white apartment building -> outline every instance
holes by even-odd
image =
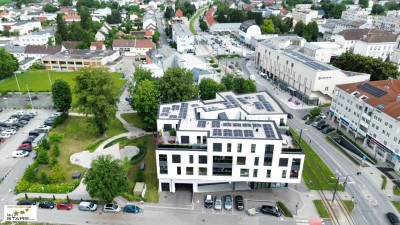
[[[152,49],[156,47],[156,44],[149,40],[145,39],[135,39],[129,40],[119,39],[115,39],[113,42],[112,46],[114,51],[119,51],[121,55],[127,56],[144,57],[145,57],[147,52]]]
[[[353,50],[354,53],[359,54],[365,56],[370,56],[374,58],[381,58],[384,60],[393,52],[397,45],[396,40],[398,36],[390,32],[384,31],[374,28],[372,29],[351,29],[340,32],[336,35],[335,42],[336,43],[342,46],[343,49],[348,50]]]
[[[292,17],[295,22],[296,23],[300,21],[301,21],[305,24],[311,23],[313,19],[322,18],[322,16],[319,16],[318,11],[316,10],[307,10],[293,9],[292,12]]]
[[[11,31],[18,31],[19,33],[19,35],[23,35],[27,34],[31,32],[36,28],[40,30],[42,29],[41,23],[38,21],[19,21],[15,22],[0,22],[0,31],[3,31],[3,29],[7,29]]]
[[[394,63],[398,68],[398,71],[400,71],[400,49],[398,48],[393,51],[391,56],[390,57],[390,61]]]
[[[193,52],[194,50],[194,36],[185,24],[177,23],[176,24],[172,24],[172,38],[175,43],[176,43],[178,52]]]
[[[373,28],[375,27],[371,24],[373,23],[369,23],[362,21],[355,21],[343,20],[339,20],[335,25],[335,27],[333,31],[333,34],[336,34],[342,31],[350,29],[362,29]]]
[[[33,45],[47,45],[49,42],[50,41],[54,46],[55,42],[55,38],[53,34],[46,32],[36,32],[34,33],[18,37],[18,43],[20,46]]]
[[[330,63],[332,55],[333,56],[340,56],[344,51],[339,44],[338,44],[331,42],[304,42],[304,47],[302,51],[305,54],[321,62],[326,63]]]
[[[363,9],[361,10],[347,10],[342,12],[341,19],[352,21],[355,20],[360,16],[366,16],[370,15],[370,10]]]
[[[185,102],[161,104],[158,111],[157,127],[161,135],[158,139],[156,149],[157,171],[159,182],[159,191],[175,192],[182,186],[190,187],[194,192],[201,192],[203,187],[211,188],[213,184],[224,185],[234,190],[255,189],[278,187],[286,187],[288,183],[300,183],[304,160],[304,155],[301,149],[295,146],[291,136],[286,135],[286,127],[283,126],[287,119],[287,115],[267,92],[262,92],[238,95],[230,91],[216,94],[216,99],[205,101],[198,100]],[[176,136],[170,136],[170,131],[173,127],[176,131]]]
[[[256,48],[255,64],[259,71],[264,73],[278,85],[282,89],[309,105],[316,105],[330,103],[335,86],[339,84],[358,82],[368,80],[371,75],[352,72],[344,71],[330,65],[321,62],[299,51],[304,45],[305,39],[295,36],[279,36],[260,43]]]
[[[363,145],[367,147],[374,156],[384,162],[387,161],[393,163],[396,171],[400,172],[400,127],[399,123],[400,119],[400,79],[385,80],[338,85],[335,90],[335,94],[329,111],[333,120],[335,119],[339,121],[339,125],[347,127],[347,132],[351,132],[360,138],[364,138]]]

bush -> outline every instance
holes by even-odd
[[[211,59],[209,62],[212,64],[215,62],[214,59]]]
[[[37,181],[36,172],[35,174],[35,169],[36,165],[34,164],[29,166],[25,169],[24,176],[24,178],[29,182],[35,182]]]
[[[387,183],[387,179],[385,175],[381,175],[381,176],[383,180],[381,186],[381,190],[385,190],[386,188]]]
[[[125,193],[122,193],[122,197],[126,198],[129,201],[134,201],[141,202],[139,201],[144,201],[146,200],[140,197],[142,196],[136,196],[127,192],[123,192]]]
[[[40,149],[38,151],[38,155],[36,160],[38,164],[49,164],[49,159],[48,152],[46,150]]]
[[[56,157],[60,156],[60,150],[58,145],[56,144],[55,144],[52,151],[53,156]]]
[[[40,175],[40,176],[39,180],[40,184],[50,184],[50,180],[45,172],[42,172]]]
[[[63,135],[57,132],[53,132],[49,137],[49,142],[52,143],[60,143],[63,138]]]
[[[14,190],[16,194],[24,192],[41,193],[68,193],[74,190],[79,184],[79,180],[74,180],[70,183],[46,184],[48,185],[46,185],[38,183],[30,183],[23,178],[21,179],[20,179],[15,187],[15,190]]]
[[[32,64],[30,68],[30,69],[35,70],[40,70],[45,69],[45,66],[36,62]]]
[[[50,161],[50,166],[51,168],[55,167],[58,163],[58,162],[57,158],[53,157]]]
[[[54,128],[61,124],[67,119],[68,115],[66,113],[62,113],[61,115],[55,118],[52,124],[53,129]]]
[[[41,143],[39,147],[45,150],[49,150],[50,148],[50,144],[46,138],[44,138]]]
[[[214,68],[217,68],[218,66],[218,64],[212,64],[213,69]]]
[[[169,132],[170,134],[170,136],[176,136],[176,131],[173,127]]]
[[[221,72],[221,69],[216,69],[216,72],[219,73]]]
[[[142,170],[141,169],[137,169],[135,173],[135,181],[138,182],[143,182],[144,180],[144,175]]]
[[[139,153],[132,157],[131,160],[131,164],[133,164],[133,165],[138,163],[145,157],[147,149],[146,145],[142,144],[140,144],[137,146],[139,149]]]
[[[278,201],[277,204],[278,208],[282,211],[283,215],[287,217],[293,217],[292,213],[290,212],[282,202]]]

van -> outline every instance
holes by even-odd
[[[96,204],[89,202],[81,202],[79,205],[79,210],[84,211],[96,211],[97,209],[97,204]]]

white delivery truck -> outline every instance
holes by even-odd
[[[254,75],[250,75],[250,77],[249,77],[251,81],[255,82],[255,76]]]

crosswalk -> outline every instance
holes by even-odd
[[[324,225],[324,221],[321,219],[310,219],[296,218],[296,225]]]

